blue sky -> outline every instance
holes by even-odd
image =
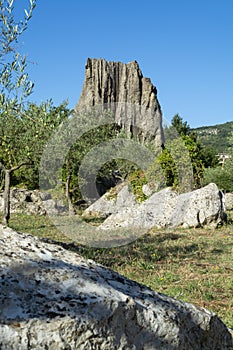
[[[75,107],[80,95],[85,73],[85,63],[88,57],[98,58],[102,57],[106,60],[128,62],[137,60],[144,76],[149,77],[158,90],[158,98],[162,108],[164,119],[169,121],[177,112],[192,127],[217,124],[233,120],[233,0],[143,0],[121,0],[115,1],[97,0],[38,0],[36,8],[28,28],[22,37],[19,44],[22,52],[26,54],[30,63],[28,69],[31,78],[35,84],[34,92],[30,99],[38,103],[52,98],[56,106],[68,98],[70,108]],[[16,0],[18,16],[29,1],[25,0]]]

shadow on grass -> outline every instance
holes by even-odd
[[[176,234],[170,234],[166,236],[162,235],[146,235],[127,245],[113,248],[96,248],[85,246],[72,242],[73,243],[58,242],[54,240],[43,238],[43,241],[54,244],[58,244],[67,249],[77,253],[88,259],[92,259],[99,263],[112,268],[118,266],[135,263],[136,264],[140,261],[144,261],[144,263],[155,263],[172,257],[186,258],[198,252],[200,248],[196,243],[183,243],[181,240],[177,242],[183,236]],[[169,239],[173,243],[169,245],[164,245]]]

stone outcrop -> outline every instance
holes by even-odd
[[[29,235],[19,234],[10,229],[0,226],[0,350],[40,350],[44,349],[55,350],[59,349],[80,350],[143,350],[182,350],[230,350],[232,345],[231,336],[227,328],[216,315],[204,309],[174,299],[154,291],[122,276],[90,260],[85,260],[77,254],[54,244],[49,244]]]
[[[67,210],[63,204],[58,201],[54,201],[49,193],[42,192],[37,190],[30,190],[19,188],[12,188],[10,192],[11,213],[23,213],[31,215],[47,215],[45,214],[53,215],[57,215],[62,213]],[[3,209],[3,193],[0,193],[0,211],[4,210]]]
[[[138,64],[136,61],[125,64],[121,62],[108,62],[103,59],[98,59],[88,58],[86,66],[85,78],[80,98],[75,109],[76,111],[85,108],[89,108],[101,105],[114,106],[114,114],[115,122],[121,126],[128,134],[132,134],[141,141],[152,140],[160,146],[164,141],[162,125],[162,114],[160,105],[158,100],[156,87],[151,83],[150,79],[143,76]],[[136,106],[140,106],[140,108],[133,108]]]
[[[87,217],[89,216],[94,217],[105,218],[112,214],[116,213],[120,211],[124,211],[130,207],[139,206],[134,195],[129,189],[127,183],[121,183],[107,192],[85,210],[82,217]]]
[[[226,193],[223,197],[224,205],[226,210],[233,210],[233,193]]]
[[[187,227],[198,227],[206,225],[212,225],[216,226],[222,222],[223,218],[223,206],[221,193],[216,185],[212,183],[200,189],[190,192],[184,193],[179,195],[170,188],[166,188],[152,195],[138,207],[132,207],[125,210],[119,210],[118,212],[111,215],[100,225],[99,229],[103,230],[108,229],[130,228],[140,230],[140,228],[144,228],[149,229],[153,227],[161,228],[164,227],[176,227],[180,226]]]

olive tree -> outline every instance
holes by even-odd
[[[0,160],[0,169],[4,176],[4,216],[3,223],[7,225],[10,217],[10,182],[12,173],[23,166],[31,163],[28,146],[22,147],[25,133],[25,127],[22,116],[25,110],[25,102],[27,98],[31,93],[33,88],[33,84],[30,80],[26,72],[27,64],[26,56],[22,55],[17,49],[17,44],[21,35],[27,28],[36,4],[36,0],[30,0],[23,19],[18,21],[14,17],[14,0],[2,0],[0,3],[0,145],[1,149]]]

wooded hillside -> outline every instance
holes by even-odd
[[[193,129],[193,130],[197,132],[198,137],[198,141],[200,141],[207,146],[211,147],[215,150],[216,154],[223,153],[227,152],[229,147],[232,147],[228,138],[233,130],[233,122],[226,122],[226,123],[210,126],[206,126]]]

